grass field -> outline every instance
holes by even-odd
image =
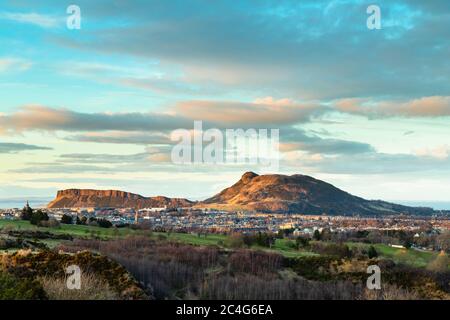
[[[215,234],[210,234],[198,236],[197,234],[183,233],[172,233],[148,232],[141,230],[134,230],[130,228],[120,228],[116,229],[112,228],[103,228],[91,226],[77,225],[70,225],[62,224],[58,227],[48,228],[31,225],[28,221],[14,220],[8,220],[0,219],[0,229],[10,228],[13,230],[36,230],[49,232],[55,234],[68,234],[80,238],[89,238],[98,237],[106,240],[117,237],[124,237],[130,235],[147,235],[151,234],[151,237],[156,238],[160,237],[165,239],[193,245],[212,245],[224,247],[227,239],[227,235]],[[289,240],[281,239],[277,239],[275,245],[270,249],[263,247],[252,247],[258,249],[270,252],[277,252],[287,257],[300,257],[308,255],[317,255],[310,252],[296,250],[288,246]],[[62,241],[58,240],[46,240],[42,241],[51,248],[56,246]]]
[[[414,249],[394,248],[384,244],[375,244],[373,245],[380,256],[386,258],[391,259],[395,262],[402,263],[418,267],[426,267],[430,261],[434,260],[437,257],[438,253],[434,252],[427,252],[419,251]],[[362,246],[367,248],[371,245],[363,243],[347,243],[349,247]]]
[[[273,249],[268,249],[266,248],[262,250],[270,251],[274,251],[280,253],[285,256],[293,258],[307,256],[317,256],[318,254],[309,251],[301,250],[297,250],[289,246],[289,243],[293,242],[292,240],[284,239],[276,239],[275,244],[272,248]]]
[[[165,236],[169,240],[173,240],[178,241],[189,244],[196,245],[212,245],[223,246],[223,244],[226,240],[228,236],[217,234],[209,234],[205,236],[204,235],[198,236],[197,234],[183,233],[160,233],[154,232],[151,236]]]
[[[58,227],[48,228],[42,227],[38,227],[31,224],[27,221],[17,220],[8,220],[0,219],[0,228],[10,228],[14,230],[34,230],[45,231],[50,232],[56,234],[69,234],[75,237],[90,237],[95,236],[103,238],[109,238],[117,236],[125,236],[130,234],[138,232],[129,228],[118,228],[120,229],[108,228],[110,229],[92,226],[76,225],[70,225],[62,224]]]
[[[50,232],[56,234],[69,234],[74,237],[85,238],[89,238],[98,237],[106,240],[117,237],[124,237],[130,235],[150,235],[155,238],[159,237],[192,245],[213,245],[221,247],[225,247],[227,239],[226,235],[215,234],[201,235],[187,233],[165,233],[151,232],[140,230],[134,230],[130,228],[103,228],[91,226],[61,224],[59,227],[51,228],[38,227],[31,224],[27,221],[0,219],[0,229],[9,228],[16,230],[37,230]],[[418,267],[425,267],[428,263],[436,258],[437,253],[433,252],[424,252],[411,249],[405,249],[393,248],[387,245],[381,244],[375,244],[374,246],[381,257],[392,259],[393,261],[407,264]],[[318,255],[315,253],[303,250],[297,250],[288,245],[292,240],[282,239],[276,239],[274,246],[269,248],[255,246],[252,248],[272,252],[276,252],[282,254],[283,256],[291,258]],[[56,247],[60,242],[59,240],[43,240],[50,247]],[[368,247],[370,244],[360,243],[347,243],[349,247],[362,246]]]

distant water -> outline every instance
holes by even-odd
[[[51,198],[37,198],[31,197],[29,198],[0,198],[0,209],[21,208],[23,208],[28,200],[30,205],[33,208],[37,208],[44,207],[53,199]]]
[[[436,210],[450,210],[450,202],[441,201],[443,202],[435,201],[403,201],[400,200],[396,201],[389,201],[392,202],[408,206],[419,207],[430,207]]]

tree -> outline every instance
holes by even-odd
[[[300,236],[296,238],[296,242],[299,248],[304,248],[309,247],[309,239],[308,239]]]
[[[71,216],[70,215],[64,214],[61,218],[61,223],[64,224],[72,224],[73,221]]]
[[[319,230],[315,230],[313,236],[314,240],[318,240],[317,241],[321,240],[321,234]]]
[[[37,211],[33,213],[30,219],[30,223],[34,225],[38,225],[43,221],[48,221],[49,219],[48,214],[44,212],[41,210],[37,210]]]
[[[108,220],[104,219],[98,219],[97,222],[98,226],[104,228],[108,228],[112,227],[112,223]]]
[[[54,219],[50,219],[47,221],[41,221],[39,224],[39,226],[50,228],[56,228],[60,227],[60,222],[58,220]]]
[[[412,241],[409,239],[405,239],[403,243],[403,246],[407,249],[411,248],[412,244]]]
[[[331,236],[332,236],[331,232],[328,228],[324,228],[323,230],[322,228],[322,231],[320,235],[320,239],[324,241],[328,241],[331,240]]]
[[[368,257],[371,259],[377,257],[378,257],[378,253],[375,248],[375,247],[371,245],[369,248],[368,253]]]
[[[24,220],[28,220],[28,222],[31,218],[33,213],[33,209],[29,206],[29,204],[27,200],[26,206],[22,209],[21,215],[21,219]]]
[[[82,225],[86,225],[87,223],[87,217],[83,216],[80,220],[80,221]]]
[[[446,230],[448,231],[443,231],[443,233],[438,236],[437,237],[436,241],[437,241],[439,248],[440,249],[445,251],[448,252],[450,251],[450,231]]]

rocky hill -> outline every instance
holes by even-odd
[[[95,207],[135,208],[140,209],[150,207],[166,207],[170,208],[183,207],[188,207],[192,206],[193,202],[186,199],[176,198],[169,198],[161,196],[153,197],[144,197],[140,195],[116,190],[100,190],[78,189],[70,189],[58,191],[56,198],[48,204],[47,208],[72,208]]]
[[[48,204],[49,208],[109,207],[124,208],[166,207],[170,208],[183,207],[212,208],[226,210],[239,210],[281,213],[344,215],[394,215],[398,214],[415,215],[429,215],[435,212],[430,208],[404,206],[379,200],[368,200],[352,195],[325,182],[309,176],[297,174],[289,176],[276,174],[268,175],[261,175],[251,172],[246,172],[238,182],[209,199],[199,202],[194,202],[183,198],[151,197],[144,197],[140,195],[116,190],[99,190],[71,189],[58,191],[56,199]]]
[[[366,200],[343,191],[326,182],[304,175],[297,174],[289,176],[285,175],[261,175],[251,172],[246,172],[237,183],[214,196],[198,204],[200,206],[206,206],[211,208],[241,210],[253,210],[263,212],[279,212],[310,214],[348,215],[358,214],[367,215],[410,214],[426,215],[435,212],[430,208],[420,208],[404,206],[378,200]]]

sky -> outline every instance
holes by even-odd
[[[331,1],[244,0],[236,1],[143,1],[66,1],[0,0],[0,198],[51,197],[60,189],[73,188],[118,189],[149,196],[160,195],[201,199],[212,195],[238,180],[245,171],[253,170],[258,173],[305,174],[327,181],[344,190],[365,198],[425,203],[450,201],[450,6],[447,0]],[[195,120],[203,120],[205,128],[232,129],[279,129],[280,168],[274,172],[260,165],[207,164],[174,164],[171,158],[174,142],[170,138],[174,129],[193,130]],[[78,5],[81,15],[81,29],[68,29],[66,8],[71,4]],[[381,29],[369,29],[367,7],[374,4],[380,8]]]

